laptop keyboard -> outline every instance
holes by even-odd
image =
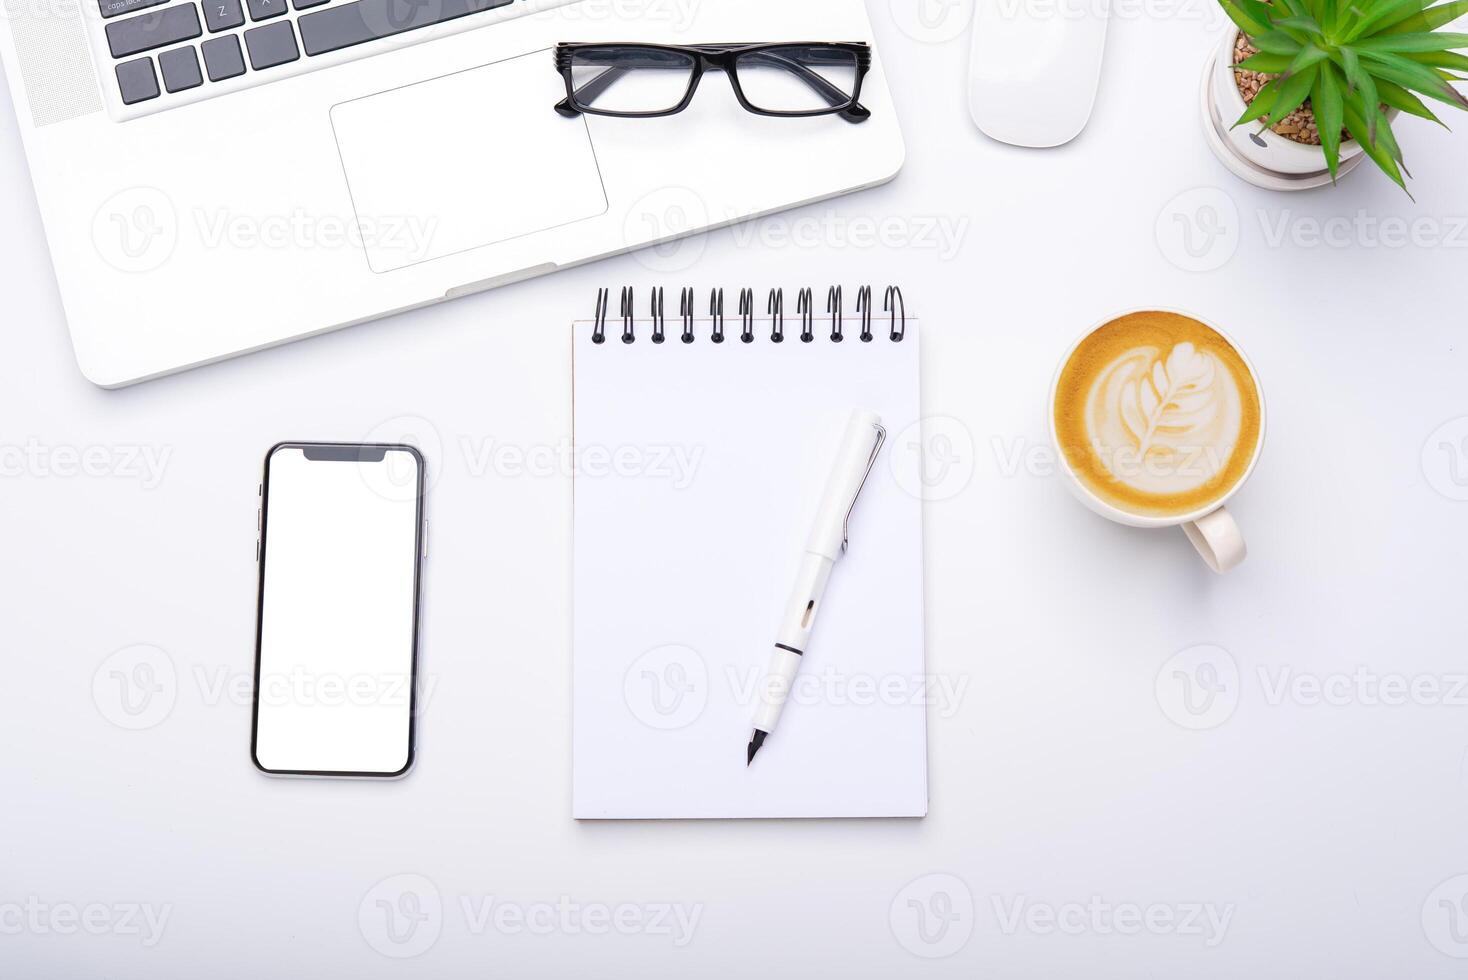
[[[115,62],[114,73],[122,104],[131,106],[253,73],[296,74],[280,68],[292,63],[515,4],[515,0],[97,0],[105,25],[106,44]]]

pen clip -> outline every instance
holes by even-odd
[[[841,548],[844,555],[847,550],[849,537],[848,530],[849,520],[857,501],[874,466],[875,462],[887,436],[886,428],[878,422],[874,422],[873,426],[877,434],[875,442],[873,446],[861,481],[858,485],[843,519]]]

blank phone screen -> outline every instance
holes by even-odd
[[[282,445],[273,450],[267,463],[262,505],[260,607],[255,704],[254,754],[257,765],[270,772],[396,776],[411,763],[421,477],[421,457],[404,447]]]

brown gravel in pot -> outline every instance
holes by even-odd
[[[1317,125],[1309,98],[1303,104],[1280,121],[1274,123],[1269,127],[1274,132],[1299,143],[1311,145],[1321,145]],[[1276,76],[1254,71],[1235,69],[1235,79],[1238,89],[1246,104],[1251,103],[1261,88],[1269,81]],[[1234,49],[1234,63],[1240,62],[1256,53],[1256,49],[1240,31],[1236,39]],[[1348,139],[1349,135],[1343,132],[1342,139]]]

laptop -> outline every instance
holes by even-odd
[[[905,151],[880,61],[875,55],[860,94],[871,117],[857,125],[838,115],[778,119],[746,113],[722,74],[707,75],[684,113],[648,119],[558,114],[554,105],[567,95],[552,52],[560,41],[637,41],[682,44],[769,41],[872,41],[863,0],[199,0],[14,0],[0,23],[0,47],[79,366],[98,386],[118,387],[881,183],[899,170]],[[684,273],[700,251],[685,242],[643,252],[653,273]]]

